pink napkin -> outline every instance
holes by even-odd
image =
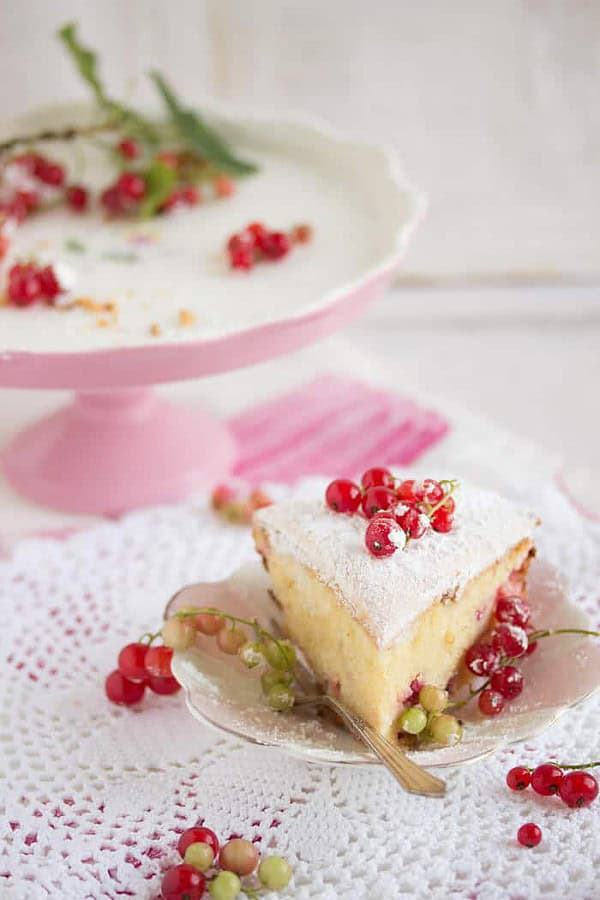
[[[304,476],[328,474],[350,476],[373,464],[409,464],[441,439],[449,429],[449,422],[436,412],[423,408],[410,399],[371,387],[361,382],[334,376],[323,376],[293,391],[241,414],[231,420],[230,424],[238,442],[239,455],[234,475],[255,484],[265,481],[288,483]]]

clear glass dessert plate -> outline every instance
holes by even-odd
[[[219,652],[213,639],[201,637],[197,648],[174,656],[173,673],[184,689],[189,711],[201,723],[249,742],[273,748],[314,763],[341,765],[379,765],[378,761],[358,744],[348,732],[308,709],[276,714],[263,701],[258,674],[247,670],[238,660]],[[460,713],[465,725],[463,742],[453,747],[416,750],[408,754],[425,767],[454,766],[476,761],[511,743],[533,738],[550,726],[571,707],[586,700],[600,688],[600,644],[592,638],[578,635],[560,635],[541,641],[536,652],[521,663],[526,685],[520,697],[508,703],[503,713],[495,719],[483,719],[478,712],[476,702],[467,705]],[[240,616],[251,618],[255,616],[265,625],[272,617],[281,622],[282,614],[269,591],[269,578],[258,561],[241,569],[225,583],[189,585],[176,594],[167,607],[167,613],[188,605],[218,606]],[[535,560],[530,571],[528,599],[536,628],[568,627],[591,628],[586,614],[570,602],[566,585],[559,573],[545,561]]]

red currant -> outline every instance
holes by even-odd
[[[493,674],[491,680],[491,688],[499,693],[506,699],[513,699],[520,695],[523,689],[523,675],[515,666],[505,666]]]
[[[526,653],[527,657],[528,656],[535,652],[536,648],[537,650],[538,645],[537,641],[532,641],[534,642],[529,641]]]
[[[398,548],[403,546],[405,542],[405,535],[392,517],[377,515],[371,519],[366,529],[365,538],[366,547],[371,554],[376,557],[388,557],[394,554]]]
[[[372,467],[364,472],[361,478],[361,486],[365,491],[373,487],[382,487],[394,489],[395,481],[394,477],[388,468],[380,467]]]
[[[149,647],[146,652],[144,662],[147,674],[159,678],[172,678],[171,663],[173,652],[172,648],[164,646],[157,646],[155,647]]]
[[[231,267],[235,269],[250,270],[254,267],[254,255],[252,251],[244,250],[236,250],[231,253],[230,260]]]
[[[188,847],[194,843],[203,843],[208,845],[212,849],[216,860],[219,852],[219,841],[215,832],[208,828],[201,826],[194,826],[183,832],[179,838],[177,846],[178,851],[183,858]]]
[[[25,307],[30,305],[40,298],[41,294],[41,286],[39,276],[34,265],[30,263],[16,263],[8,270],[8,281],[7,292],[9,301],[15,305]]]
[[[591,774],[583,771],[573,771],[564,774],[559,787],[559,793],[561,798],[569,807],[574,808],[584,807],[589,805],[595,800],[599,791],[597,779]]]
[[[40,293],[46,300],[52,303],[63,290],[52,266],[49,265],[37,271],[40,284]]]
[[[127,203],[136,203],[141,200],[145,193],[146,189],[145,181],[141,175],[133,172],[125,172],[121,174],[116,183],[117,190],[122,199]]]
[[[548,763],[537,766],[532,773],[531,783],[535,792],[546,797],[558,793],[563,779],[563,771],[555,764]]]
[[[105,189],[100,196],[100,201],[105,210],[108,215],[113,216],[119,215],[124,209],[121,195],[117,187],[114,185]]]
[[[140,147],[137,141],[127,138],[125,138],[118,143],[117,148],[118,152],[126,159],[131,160],[137,158],[140,154]]]
[[[492,645],[497,652],[509,658],[518,658],[526,653],[528,645],[528,636],[524,629],[518,626],[505,623],[501,623],[494,631],[491,638]]]
[[[291,234],[291,238],[293,242],[302,244],[310,242],[313,236],[313,229],[309,224],[303,223],[293,227]]]
[[[145,690],[145,684],[142,682],[137,682],[131,681],[123,676],[119,670],[115,670],[107,676],[105,683],[105,692],[108,699],[112,702],[116,704],[129,706],[139,702],[143,697]]]
[[[246,231],[239,233],[234,233],[229,239],[227,243],[227,248],[230,254],[243,250],[249,252],[253,251],[254,247],[254,240],[251,234]]]
[[[519,828],[517,834],[517,841],[523,846],[531,848],[537,846],[541,842],[542,836],[542,830],[534,823],[526,823]]]
[[[422,495],[422,499],[427,502],[430,506],[434,506],[441,501],[444,496],[444,491],[441,485],[436,481],[432,479],[425,479],[422,484],[421,488],[419,492]]]
[[[65,178],[65,170],[63,166],[59,164],[40,156],[36,158],[34,165],[34,171],[33,173],[38,180],[50,186],[59,187],[63,185]]]
[[[248,224],[245,230],[248,235],[250,235],[256,249],[262,252],[263,247],[263,243],[268,234],[268,231],[264,224],[257,222],[253,222]]]
[[[38,193],[34,191],[26,191],[20,190],[15,193],[14,202],[21,204],[25,207],[26,214],[34,211],[40,204],[40,197]]]
[[[145,658],[148,648],[146,644],[138,643],[130,643],[122,648],[119,654],[118,661],[118,668],[122,675],[126,678],[133,681],[145,681],[147,674],[145,666]]]
[[[84,212],[88,205],[89,195],[87,189],[81,185],[77,184],[73,184],[68,187],[66,191],[66,202],[71,209],[76,212]]]
[[[4,201],[0,201],[0,219],[3,224],[5,219],[14,219],[17,223],[21,223],[27,216],[27,207],[21,202],[16,204],[11,200]]]
[[[496,618],[499,622],[511,624],[521,627],[525,627],[529,621],[531,613],[529,607],[521,597],[517,596],[512,596],[508,597],[502,596],[498,598],[495,612]]]
[[[203,874],[193,866],[185,864],[180,864],[166,873],[162,880],[161,887],[161,895],[164,900],[198,900],[204,895],[206,882]]]
[[[327,506],[335,512],[342,513],[355,513],[359,508],[361,501],[361,495],[360,488],[353,482],[347,479],[336,479],[329,484],[325,493],[325,498]]]
[[[233,195],[235,192],[235,182],[230,178],[226,176],[217,176],[213,181],[213,186],[217,197],[222,198],[226,198]]]
[[[158,677],[150,676],[147,681],[147,685],[153,693],[160,695],[169,695],[177,693],[180,690],[181,686],[175,678],[171,677]]]
[[[446,505],[441,507],[433,513],[430,520],[432,528],[437,532],[442,533],[447,533],[451,531],[453,526],[453,513]]]
[[[198,205],[201,202],[202,198],[199,188],[194,185],[189,185],[182,187],[180,192],[182,201],[186,204],[190,206]]]
[[[442,508],[446,509],[451,515],[455,512],[456,504],[454,499],[452,496],[448,496],[444,502]]]
[[[33,153],[28,152],[17,155],[10,160],[11,163],[18,165],[24,169],[29,174],[34,174],[39,156]]]
[[[478,705],[482,714],[488,717],[492,717],[502,713],[504,706],[504,697],[497,691],[489,689],[485,689],[479,696]]]
[[[526,767],[518,766],[513,768],[507,773],[506,782],[509,788],[514,791],[522,791],[531,785],[531,773]]]
[[[486,676],[492,674],[498,666],[499,662],[498,653],[494,650],[490,644],[484,643],[472,645],[467,652],[465,658],[465,663],[468,669],[474,674],[480,677]]]
[[[380,511],[388,511],[394,509],[398,502],[398,500],[395,492],[385,487],[372,487],[367,490],[362,499],[361,503],[363,511],[366,517],[370,518]]]
[[[419,491],[419,487],[415,481],[416,480],[406,480],[401,482],[396,491],[399,500],[403,503],[409,505],[414,505],[421,499]]]
[[[409,508],[406,512],[401,515],[397,516],[397,521],[405,533],[413,540],[420,539],[426,532],[429,526],[429,521],[426,515],[419,513],[417,509],[413,508]]]
[[[265,257],[270,260],[277,260],[282,258],[290,252],[291,244],[288,235],[283,232],[274,231],[267,234],[262,241],[261,245],[261,249]]]

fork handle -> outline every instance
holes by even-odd
[[[321,702],[339,715],[344,721],[351,733],[370,749],[391,773],[405,790],[409,792],[432,797],[440,797],[445,794],[446,786],[444,781],[432,775],[427,771],[409,759],[406,754],[390,741],[384,737],[360,717],[353,713],[339,701],[329,695],[323,695]]]

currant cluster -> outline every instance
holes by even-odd
[[[0,194],[0,260],[6,255],[10,246],[9,232],[11,226],[19,225],[31,214],[40,208],[45,199],[53,200],[63,187],[66,175],[62,165],[40,154],[30,152],[20,154],[12,158],[8,164],[12,167],[13,176],[0,185],[1,189]],[[29,305],[27,302],[18,305]]]
[[[250,524],[254,511],[269,506],[273,502],[270,496],[264,491],[258,488],[251,490],[248,494],[244,494],[241,489],[232,484],[220,484],[215,487],[211,495],[211,505],[214,511],[227,521],[236,524]]]
[[[259,222],[254,222],[247,225],[242,231],[235,233],[228,239],[226,247],[231,269],[251,270],[257,262],[278,260],[288,255],[294,243],[302,244],[309,242],[312,238],[312,229],[310,225],[304,224],[295,226],[289,234],[282,231],[275,231],[267,229],[265,225]]]
[[[465,656],[465,663],[469,671],[485,681],[475,689],[471,688],[468,700],[477,695],[479,708],[484,717],[498,716],[503,710],[507,701],[514,699],[522,693],[524,682],[522,672],[514,663],[519,659],[535,651],[538,642],[530,640],[528,629],[531,616],[531,611],[525,599],[525,578],[518,573],[513,573],[505,584],[498,588],[494,610],[495,624],[487,641],[477,643],[470,647]]]
[[[557,796],[568,806],[575,809],[589,806],[598,796],[599,788],[597,779],[584,769],[600,766],[599,761],[578,765],[559,765],[555,763],[545,763],[533,768],[522,766],[513,767],[507,774],[506,783],[511,790],[519,792],[531,787],[536,794],[543,796]],[[518,843],[526,847],[536,847],[542,840],[542,830],[534,823],[526,823],[518,829],[517,836]]]
[[[260,897],[262,887],[268,891],[281,890],[287,887],[292,877],[292,868],[286,860],[279,856],[264,857],[261,861],[257,847],[249,841],[238,838],[231,839],[221,847],[217,835],[209,828],[197,826],[185,831],[179,838],[178,851],[184,862],[169,870],[163,877],[161,889],[162,900],[198,900],[204,896],[207,888],[212,900],[234,900],[242,893],[251,898]]]
[[[118,705],[132,706],[141,701],[147,688],[158,695],[168,695],[176,693],[181,687],[172,675],[171,664],[173,649],[165,645],[153,646],[140,640],[123,647],[118,656],[118,668],[108,675],[105,682],[105,692],[108,699]]]
[[[433,685],[423,685],[420,689],[415,703],[407,707],[400,715],[395,723],[395,730],[400,734],[418,737],[420,741],[425,740],[445,746],[452,746],[462,740],[462,723],[455,717],[444,712],[449,705],[449,696],[447,691]]]
[[[534,630],[531,621],[531,611],[525,599],[525,575],[520,572],[513,572],[505,584],[501,585],[497,592],[494,613],[495,623],[487,639],[470,647],[465,656],[465,663],[468,670],[484,681],[474,689],[470,686],[468,698],[453,705],[460,706],[470,701],[473,697],[478,696],[479,711],[486,717],[494,717],[503,712],[506,702],[520,696],[524,685],[523,674],[515,663],[536,651],[539,640],[562,634],[577,634],[598,637],[600,632],[591,630],[575,628],[565,628]]]
[[[52,265],[39,266],[32,262],[15,262],[8,271],[7,292],[7,299],[10,304],[21,307],[27,307],[38,301],[43,301],[50,305],[54,303],[56,299],[64,290]]]
[[[107,677],[105,687],[106,696],[115,704],[134,705],[143,699],[146,687],[158,694],[171,694],[179,690],[179,684],[172,676],[171,662],[174,651],[184,651],[193,647],[199,635],[214,637],[219,648],[225,654],[236,655],[249,670],[262,666],[261,686],[268,704],[273,710],[282,711],[292,708],[295,698],[293,688],[296,652],[291,641],[278,639],[261,626],[256,619],[245,619],[216,608],[189,607],[179,610],[165,621],[159,632],[146,634],[137,642],[126,645],[118,656],[118,668]],[[254,640],[249,639],[248,628],[252,629]],[[163,644],[153,645],[160,638]]]
[[[170,170],[174,175],[176,183],[172,190],[157,207],[157,213],[168,213],[181,206],[196,206],[204,199],[201,191],[193,179],[199,178],[198,162],[193,160],[187,152],[164,151],[156,154],[145,169],[141,168],[123,171],[112,184],[103,190],[100,196],[100,202],[109,217],[125,217],[138,214],[142,202],[147,196],[149,183],[152,177],[152,167],[158,163]],[[235,185],[232,179],[217,174],[212,180],[214,197],[222,198],[230,196],[235,192]],[[144,152],[139,143],[131,139],[124,139],[118,144],[116,149],[125,160],[131,161],[141,156]],[[79,193],[79,205],[72,208],[84,209],[88,202],[82,203],[83,194]],[[84,189],[78,186],[79,192]]]
[[[581,808],[589,805],[598,797],[599,789],[597,780],[591,773],[582,770],[600,765],[596,762],[586,764],[582,766],[564,765],[558,765],[554,763],[545,763],[532,769],[522,766],[518,766],[511,769],[506,776],[506,781],[509,788],[514,791],[522,791],[531,786],[534,792],[543,796],[557,796],[571,808]]]
[[[399,549],[404,549],[411,540],[418,540],[430,529],[440,533],[446,533],[452,530],[456,503],[452,495],[458,486],[457,481],[447,480],[437,481],[429,478],[422,481],[397,479],[388,468],[372,467],[362,474],[360,486],[348,479],[336,479],[329,484],[325,493],[326,504],[334,512],[352,514],[361,513],[370,520],[365,533],[365,543],[370,554],[377,557],[389,557]]]

